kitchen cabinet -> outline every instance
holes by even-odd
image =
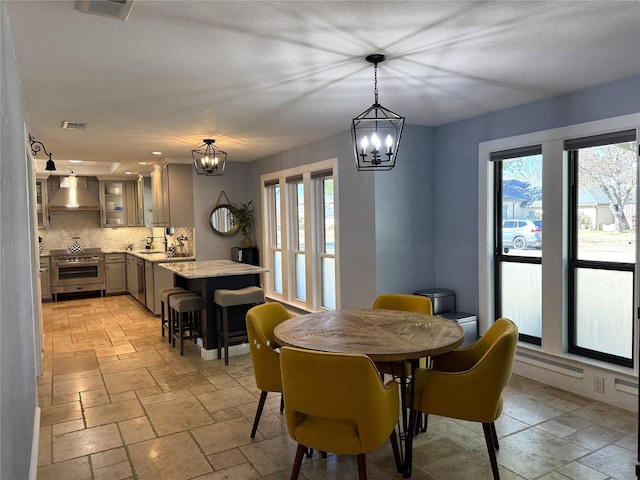
[[[50,256],[40,256],[40,267],[39,269],[40,275],[41,297],[42,301],[48,301],[52,300],[51,275]]]
[[[178,258],[172,258],[165,261],[145,261],[145,283],[146,305],[149,310],[156,315],[160,315],[161,312],[160,307],[161,300],[160,291],[165,288],[169,288],[174,286],[173,272],[161,267],[162,263],[186,261],[193,261],[193,259],[186,259],[182,260]]]
[[[193,184],[193,168],[191,164],[164,164],[153,171],[151,175],[152,182],[153,222],[155,226],[188,227],[194,227]]]
[[[154,310],[154,266],[153,262],[149,261],[145,261],[145,301],[147,308],[153,312]]]
[[[36,179],[36,198],[37,220],[37,225],[38,229],[48,229],[48,208],[47,185],[47,179]]]
[[[138,260],[135,256],[127,254],[126,257],[126,280],[127,290],[130,295],[137,299],[139,291],[138,271],[137,260]]]
[[[122,180],[110,179],[108,180],[100,180],[100,189],[101,223],[102,227],[123,227],[144,226],[143,201],[143,193],[137,180]]]
[[[105,292],[107,295],[112,294],[121,294],[127,292],[125,253],[115,253],[113,254],[105,254]]]

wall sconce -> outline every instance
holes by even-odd
[[[45,171],[55,171],[56,169],[55,163],[52,159],[52,154],[48,152],[42,142],[36,141],[34,137],[29,133],[29,138],[30,146],[34,156],[36,156],[38,152],[42,150],[48,157],[48,160],[46,164]]]

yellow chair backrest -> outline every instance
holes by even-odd
[[[383,294],[378,296],[373,306],[374,309],[383,309],[407,311],[432,315],[432,306],[431,301],[428,297],[416,295],[404,294]]]
[[[431,413],[470,421],[491,422],[498,418],[502,410],[502,391],[509,381],[511,376],[518,338],[518,327],[510,320],[501,318],[473,345],[465,349],[457,350],[434,358],[433,370],[420,371],[420,379],[416,378],[417,388],[423,389],[420,409],[426,413]]]
[[[393,382],[383,385],[377,369],[369,357],[359,354],[339,354],[283,347],[280,355],[286,420],[289,433],[292,439],[310,448],[342,454],[356,455],[372,451],[380,447],[388,438],[399,416],[399,400],[397,383]]]
[[[275,341],[273,332],[277,325],[293,316],[279,303],[273,302],[255,306],[248,311],[246,317],[247,334],[249,343],[256,381],[256,385],[260,390],[274,392],[282,392],[279,353],[274,349]]]

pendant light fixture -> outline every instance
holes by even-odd
[[[374,64],[374,104],[364,112],[352,120],[352,132],[357,170],[361,171],[390,170],[395,166],[396,159],[405,118],[378,104],[377,73],[377,65],[387,58],[382,54],[373,54],[366,57],[366,61]]]
[[[211,139],[204,139],[203,144],[192,151],[192,155],[193,161],[197,174],[211,176],[219,176],[223,174],[226,163],[227,153],[219,149],[214,146],[215,140]]]
[[[31,149],[34,156],[36,156],[38,152],[42,150],[48,157],[48,160],[45,167],[45,171],[56,171],[56,167],[54,162],[52,159],[52,154],[48,152],[42,142],[36,141],[34,137],[29,133],[29,140]]]

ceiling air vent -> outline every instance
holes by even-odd
[[[74,122],[70,121],[62,121],[61,124],[61,128],[66,129],[74,129],[83,130],[87,127],[87,123]]]
[[[109,18],[126,21],[135,0],[77,0],[75,3],[75,9],[81,12],[98,15]]]

